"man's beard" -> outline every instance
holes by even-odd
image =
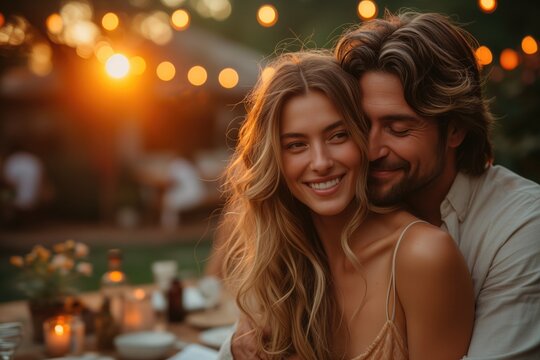
[[[397,183],[393,185],[390,189],[380,193],[377,192],[377,184],[374,184],[374,181],[368,178],[368,196],[371,203],[377,206],[392,206],[406,201],[409,196],[413,196],[417,191],[426,187],[439,177],[443,171],[444,165],[444,158],[440,152],[438,152],[435,167],[432,172],[421,177],[411,173],[411,167],[409,162],[402,160],[399,167],[404,174],[404,177]],[[390,168],[381,160],[370,163],[370,168],[379,169]]]

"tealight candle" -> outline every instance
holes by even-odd
[[[138,288],[133,291],[126,294],[124,304],[122,322],[122,330],[125,332],[137,331],[151,328],[154,322],[152,309],[150,301],[146,293],[143,289]]]
[[[56,316],[45,321],[43,325],[44,331],[44,337],[47,354],[51,356],[62,356],[68,354],[80,354],[84,351],[85,330],[85,326],[82,320],[76,316]]]
[[[67,316],[58,316],[49,319],[44,322],[44,337],[47,354],[51,356],[62,356],[66,354],[70,351],[71,335],[71,328]]]

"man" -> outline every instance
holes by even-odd
[[[540,186],[517,175],[502,167],[492,165],[492,149],[489,137],[492,118],[482,94],[480,72],[475,59],[472,36],[441,15],[407,13],[368,22],[344,35],[337,44],[336,55],[344,68],[359,79],[362,92],[361,105],[371,124],[369,139],[370,172],[368,181],[371,201],[378,205],[392,205],[404,202],[414,214],[448,231],[458,244],[466,260],[473,279],[476,299],[475,325],[467,359],[540,359]],[[252,358],[249,336],[242,336],[250,326],[241,322],[231,345],[235,359]]]

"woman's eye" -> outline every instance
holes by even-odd
[[[349,133],[346,131],[341,131],[336,133],[331,136],[330,140],[334,142],[342,142],[347,139],[349,138]]]
[[[288,150],[299,150],[305,147],[305,144],[301,142],[293,142],[285,145],[285,148]]]

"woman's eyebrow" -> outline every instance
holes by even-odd
[[[300,138],[305,137],[305,134],[297,132],[287,132],[289,133],[284,133],[280,135],[280,139],[296,138]],[[333,123],[327,126],[323,129],[323,132],[328,132],[333,130],[342,126],[344,126],[344,121],[340,119]]]

